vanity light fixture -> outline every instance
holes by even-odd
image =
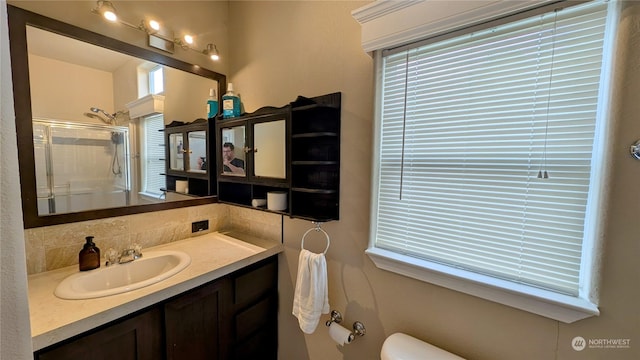
[[[95,12],[99,14],[105,18],[107,20],[113,22],[117,21],[117,16],[116,11],[113,5],[110,1],[99,0],[98,2],[97,0],[97,8],[93,10]]]
[[[203,54],[207,55],[208,56],[213,60],[215,61],[219,60],[219,53],[217,48],[215,44],[209,43],[206,48],[207,49],[203,50]]]
[[[178,45],[185,50],[192,50],[208,57],[214,61],[218,61],[220,58],[219,52],[215,44],[209,43],[204,50],[198,50],[192,47],[194,41],[194,37],[188,34],[184,35],[183,39],[175,38],[172,31],[162,28],[160,24],[157,20],[152,19],[148,21],[141,20],[139,25],[135,25],[123,20],[118,17],[114,6],[110,1],[102,0],[98,0],[96,8],[92,9],[91,12],[102,16],[107,20],[111,22],[117,22],[128,27],[145,32],[149,38],[149,47],[154,47],[173,54],[174,45]]]

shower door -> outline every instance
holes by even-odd
[[[130,201],[130,184],[129,143],[128,128],[124,127],[71,123],[47,120],[34,120],[34,140],[38,210],[38,215],[75,212],[103,208],[127,206]]]

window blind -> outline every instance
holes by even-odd
[[[143,152],[142,156],[143,160],[143,182],[142,191],[149,195],[158,197],[162,195],[160,189],[166,187],[166,183],[165,176],[161,175],[165,172],[165,160],[164,133],[160,130],[164,129],[164,118],[162,114],[158,114],[144,118],[143,123]]]
[[[578,293],[586,211],[589,199],[591,164],[595,131],[606,17],[606,3],[588,3],[434,43],[383,54],[377,212],[375,231],[375,247],[557,292],[574,295]],[[548,172],[550,178],[537,178],[539,170]]]

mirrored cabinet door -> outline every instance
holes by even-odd
[[[175,133],[173,134],[169,134],[168,138],[169,140],[169,169],[179,171],[184,171],[184,152],[185,154],[184,145],[183,133]]]
[[[250,150],[246,144],[246,125],[237,125],[235,126],[225,127],[221,129],[221,157],[220,161],[221,167],[221,175],[228,176],[246,177],[246,169],[247,155]]]
[[[256,123],[253,126],[253,136],[254,176],[259,177],[265,177],[277,179],[286,179],[286,119],[273,121]]]
[[[214,161],[214,171],[210,171],[210,159],[215,158],[215,137],[212,138],[214,122],[203,119],[197,119],[189,123],[174,122],[165,126],[165,142],[167,146],[165,150],[166,160],[166,190],[173,199],[176,193],[192,196],[204,196],[216,194],[215,169],[215,159]]]
[[[187,171],[195,173],[206,173],[208,164],[207,153],[207,139],[205,131],[192,131],[187,133],[188,143],[188,149],[185,151],[189,159],[189,166]]]

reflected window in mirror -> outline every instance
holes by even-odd
[[[151,94],[162,94],[164,91],[164,71],[162,66],[154,66],[149,72],[149,89]]]
[[[145,117],[140,120],[141,124],[140,128],[141,130],[141,170],[142,178],[141,195],[157,199],[162,198],[165,194],[162,190],[166,185],[166,178],[163,174],[165,170],[164,134],[162,131],[164,128],[164,117],[160,114]]]
[[[222,157],[222,175],[239,176],[245,176],[245,166],[246,158],[244,150],[245,146],[245,126],[234,126],[236,127],[222,129],[221,137],[222,147],[221,151]]]

